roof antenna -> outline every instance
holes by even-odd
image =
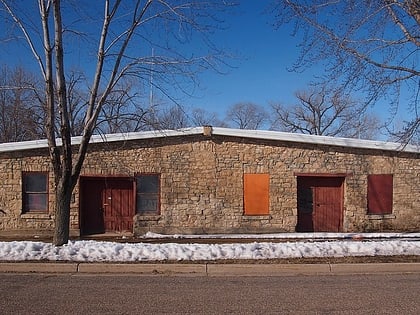
[[[153,97],[154,99],[153,90],[153,74],[154,56],[154,49],[152,46],[151,50],[152,62],[150,69],[150,78],[149,82],[150,86],[149,103],[150,110],[151,109],[153,108],[153,101],[154,103]]]

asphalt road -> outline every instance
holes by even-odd
[[[0,275],[0,314],[7,314],[420,314],[420,273],[410,274],[295,276],[256,277],[246,276],[216,276],[212,277],[200,276],[137,275],[127,274],[122,275],[66,274],[17,274],[5,273]]]

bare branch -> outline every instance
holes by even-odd
[[[26,41],[31,49],[32,53],[37,61],[42,73],[45,78],[46,74],[46,73],[42,59],[40,55],[37,51],[30,35],[26,28],[22,22],[15,13],[13,9],[8,5],[7,1],[3,0],[0,0],[3,5],[12,18],[18,26],[22,32],[24,36]],[[44,5],[44,2],[41,0],[39,0],[40,5]],[[44,9],[48,10],[48,7]]]
[[[325,82],[335,82],[341,85],[341,89],[347,93],[355,93],[364,97],[363,103],[366,107],[387,97],[390,103],[389,107],[391,111],[399,106],[401,89],[409,93],[408,106],[413,110],[414,122],[418,117],[418,111],[419,103],[416,96],[420,89],[420,61],[418,57],[420,53],[420,6],[417,0],[392,0],[368,1],[361,3],[357,1],[331,0],[308,1],[300,0],[273,0],[273,12],[279,25],[294,22],[294,34],[302,35],[301,48],[301,53],[292,69],[296,71],[301,71],[316,65],[325,69],[325,75],[319,74],[318,79],[321,85]]]

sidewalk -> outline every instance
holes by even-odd
[[[0,273],[47,273],[90,274],[94,273],[99,274],[126,274],[149,275],[173,275],[206,276],[282,276],[305,275],[328,275],[361,274],[396,273],[400,274],[409,273],[420,273],[420,263],[374,263],[360,264],[356,263],[346,264],[242,264],[204,263],[196,264],[192,263],[180,264],[150,264],[94,263],[77,263],[23,262],[12,263],[8,262],[0,262]]]

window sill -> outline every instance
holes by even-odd
[[[161,215],[153,215],[147,214],[145,215],[139,214],[136,215],[137,220],[142,221],[159,221],[161,217]]]
[[[41,212],[33,212],[31,213],[25,213],[21,214],[21,218],[24,219],[51,219],[51,215],[47,213]]]
[[[368,214],[368,219],[371,220],[375,220],[390,219],[394,219],[397,217],[393,214]]]
[[[272,216],[269,214],[265,215],[243,215],[242,218],[244,220],[263,220],[272,219]]]

